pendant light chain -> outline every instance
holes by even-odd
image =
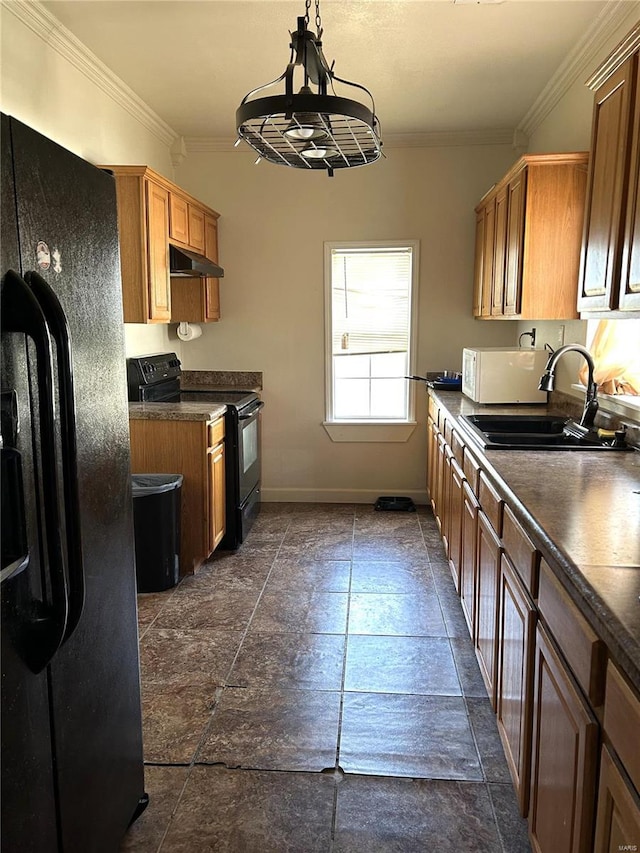
[[[319,38],[321,33],[320,0],[315,0],[315,12],[316,10],[315,20],[316,30]],[[308,25],[310,21],[310,16],[311,0],[305,0],[305,24]]]

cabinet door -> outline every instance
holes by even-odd
[[[533,723],[532,767],[529,818],[529,828],[532,845],[535,853],[591,853],[598,739],[598,724],[575,683],[542,627],[538,624],[536,636]]]
[[[532,709],[533,661],[535,638],[536,610],[508,558],[503,554],[501,560],[498,633],[501,639],[499,646],[496,694],[496,707],[497,723],[508,765],[515,787],[521,814],[526,817],[528,811]]]
[[[508,186],[506,250],[505,269],[504,300],[503,311],[505,316],[513,316],[519,314],[521,309],[522,281],[522,270],[525,212],[526,184],[526,169],[511,180]]]
[[[225,466],[224,443],[221,443],[208,451],[209,461],[209,546],[211,552],[215,549],[225,534]]]
[[[434,506],[435,483],[436,479],[435,475],[437,455],[437,428],[432,418],[428,416],[427,425],[427,487],[430,505]]]
[[[495,223],[494,256],[491,302],[491,316],[503,316],[504,291],[505,285],[505,268],[507,233],[507,187],[504,187],[497,195],[495,201]]]
[[[205,322],[214,322],[220,319],[219,279],[210,277],[205,280],[205,307],[204,316]],[[218,249],[217,220],[213,216],[205,215],[204,224],[204,246],[205,256],[217,263],[218,261]]]
[[[434,515],[442,536],[442,530],[444,514],[443,507],[443,488],[445,472],[445,449],[446,445],[444,437],[440,431],[438,431],[437,438],[436,478],[435,487],[435,498]]]
[[[478,514],[478,558],[476,578],[476,622],[475,651],[490,700],[495,710],[496,703],[496,680],[498,637],[498,600],[500,561],[502,551],[501,542],[484,513],[481,510]]]
[[[149,180],[145,180],[145,191],[147,226],[147,233],[149,308],[149,320],[157,322],[169,322],[171,317],[171,298],[167,236],[169,232],[169,195],[168,191]]]
[[[495,217],[496,207],[494,198],[484,207],[484,220],[483,235],[484,239],[483,248],[482,279],[481,316],[490,316],[492,299],[494,267],[495,229]]]
[[[189,224],[188,231],[188,242],[191,248],[200,252],[204,252],[205,248],[205,215],[203,211],[191,205],[188,205],[188,220]]]
[[[601,757],[594,852],[599,853],[619,853],[619,851],[640,849],[640,797],[618,767],[616,762],[608,748],[603,746]]]
[[[473,491],[468,482],[464,481],[463,488],[461,549],[460,574],[460,588],[461,604],[471,637],[475,639],[475,596],[477,565],[477,531],[479,504]]]
[[[185,199],[174,193],[170,193],[170,206],[169,229],[169,234],[172,239],[185,244],[189,244],[189,206]]]
[[[622,65],[597,91],[594,109],[590,167],[588,178],[584,236],[581,259],[580,290],[577,308],[581,311],[613,309],[617,306],[622,232],[622,222],[629,139],[630,141],[633,83],[637,59],[635,55]]]
[[[450,529],[450,507],[451,485],[451,463],[453,454],[450,448],[445,441],[444,451],[442,485],[442,496],[440,516],[441,520],[441,533],[445,554],[448,554],[449,549]]]
[[[449,544],[448,557],[456,591],[460,592],[460,569],[462,546],[463,487],[464,477],[462,470],[454,457],[450,464],[451,479],[449,509]]]
[[[636,96],[633,111],[633,121],[631,155],[626,212],[626,218],[623,249],[619,309],[640,311],[640,59],[636,59]]]
[[[473,317],[480,317],[482,313],[483,271],[484,245],[484,209],[476,212],[475,247],[474,274],[473,297]]]

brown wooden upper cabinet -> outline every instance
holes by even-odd
[[[191,249],[218,262],[217,224],[218,213],[205,205],[147,166],[101,166],[115,175],[116,184],[123,295],[124,322],[130,323],[209,322],[220,318],[218,279],[186,278],[171,278],[169,268],[169,245]]]
[[[576,303],[587,176],[588,153],[569,153],[545,155],[525,155],[518,160],[503,179],[486,194],[476,208],[476,232],[474,316],[484,319],[571,319],[577,317]]]
[[[588,179],[585,223],[580,272],[580,285],[578,308],[582,316],[596,316],[640,317],[640,57],[640,25],[638,25],[590,80],[588,85],[595,90],[595,97],[592,130],[592,155]]]

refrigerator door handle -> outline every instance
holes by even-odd
[[[21,652],[28,666],[37,674],[47,666],[64,640],[68,614],[68,593],[62,553],[57,482],[55,435],[55,422],[51,341],[45,317],[32,291],[23,279],[10,269],[4,277],[0,302],[0,311],[2,332],[25,334],[31,338],[35,346],[40,446],[46,551],[50,583],[50,604],[37,600],[32,601],[31,613],[26,614]]]
[[[65,642],[74,632],[80,620],[84,608],[85,592],[85,582],[80,525],[80,501],[79,496],[76,430],[76,413],[71,338],[67,319],[57,296],[47,281],[35,272],[26,272],[25,279],[38,301],[46,319],[48,327],[56,345],[61,431],[62,464],[65,516],[67,561],[69,572],[69,611],[65,636]]]

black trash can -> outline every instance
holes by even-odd
[[[179,474],[134,474],[132,481],[137,588],[138,593],[159,592],[175,586],[179,578],[180,524],[180,499],[183,476]]]

